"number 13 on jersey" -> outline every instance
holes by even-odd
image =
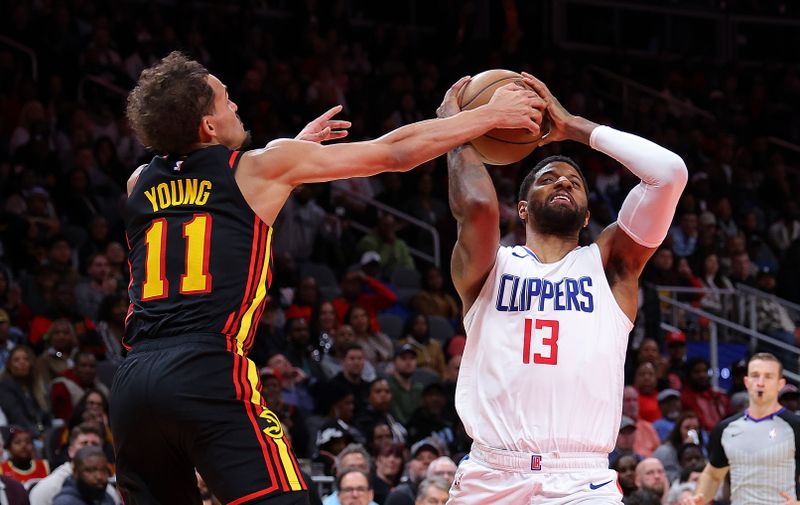
[[[522,360],[524,364],[530,364],[531,360],[531,351],[535,347],[543,352],[533,352],[533,364],[553,365],[557,365],[558,351],[559,321],[555,320],[547,320],[526,318],[524,331]]]

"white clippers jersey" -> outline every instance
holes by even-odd
[[[467,340],[457,383],[456,407],[468,434],[477,442],[493,448],[535,453],[576,452],[610,453],[615,445],[620,421],[624,381],[623,369],[628,337],[632,324],[614,298],[606,278],[598,246],[594,244],[571,251],[557,263],[544,264],[525,246],[499,247],[495,264],[476,300],[464,318]]]

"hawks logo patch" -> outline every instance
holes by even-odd
[[[262,430],[268,437],[275,439],[283,438],[284,434],[282,425],[280,421],[274,413],[267,409],[264,409],[259,415],[259,417],[267,421],[268,426]]]

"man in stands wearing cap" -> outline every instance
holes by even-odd
[[[635,434],[637,429],[635,420],[625,415],[622,415],[616,443],[614,450],[609,455],[609,461],[610,467],[613,467],[616,461],[623,456],[633,456],[637,462],[643,460],[642,456],[634,451]]]
[[[415,265],[407,243],[396,235],[397,224],[393,214],[382,214],[374,230],[363,237],[357,244],[357,251],[375,251],[380,255],[381,269],[384,278],[389,278],[394,270],[399,267],[414,269]]]
[[[409,461],[403,481],[386,498],[384,505],[414,505],[417,494],[418,486],[427,475],[428,468],[435,460],[441,456],[441,451],[436,442],[431,439],[427,438],[419,441],[412,445],[410,450],[412,459]]]
[[[406,344],[396,350],[393,362],[393,371],[388,380],[392,395],[393,401],[392,413],[401,423],[406,424],[419,405],[423,386],[420,382],[414,379],[413,375],[417,367],[416,359],[418,354],[413,346]]]
[[[364,270],[352,270],[345,273],[341,278],[340,283],[341,295],[335,298],[333,302],[339,323],[344,322],[345,315],[352,305],[358,305],[365,308],[369,316],[372,330],[376,332],[381,330],[377,318],[378,311],[388,308],[395,304],[398,299],[396,294],[385,284],[373,276],[368,275]]]
[[[658,434],[661,442],[665,441],[674,427],[675,423],[681,412],[680,391],[669,388],[659,392],[657,396],[658,405],[661,412],[661,417],[653,422],[653,426]]]
[[[634,441],[634,450],[638,453],[645,457],[649,457],[660,444],[660,439],[651,422],[641,418],[639,412],[639,394],[635,387],[630,385],[623,388],[622,415],[632,418],[636,424],[636,431]]]

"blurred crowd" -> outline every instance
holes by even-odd
[[[30,503],[80,503],[89,497],[119,501],[112,488],[114,459],[107,419],[110,381],[125,352],[121,342],[128,303],[127,249],[121,217],[128,174],[152,156],[133,136],[124,116],[125,94],[142,70],[175,48],[187,52],[226,82],[257,147],[276,137],[292,137],[311,119],[334,104],[344,104],[343,117],[353,122],[350,140],[369,139],[409,122],[432,117],[444,92],[458,77],[491,68],[528,70],[543,79],[571,112],[642,135],[679,153],[689,166],[690,179],[668,239],[656,253],[642,276],[642,303],[627,362],[623,420],[612,460],[629,503],[646,503],[637,489],[654,489],[664,504],[678,496],[705,461],[705,435],[720,419],[743,408],[742,364],[731,364],[731,389],[723,392],[710,386],[708,361],[688,356],[687,344],[708,339],[708,321],[686,316],[672,333],[661,331],[657,285],[710,288],[707,295],[683,295],[686,302],[723,317],[736,317],[720,291],[743,283],[800,303],[800,210],[794,198],[800,188],[797,153],[769,140],[770,136],[800,144],[800,66],[795,62],[757,66],[716,65],[688,54],[679,62],[652,57],[638,60],[565,52],[536,37],[547,2],[437,2],[423,6],[403,1],[391,15],[367,1],[243,2],[46,0],[3,2],[2,34],[34,51],[37,66],[17,47],[0,43],[0,426],[5,446],[0,467],[6,494],[30,491]],[[259,368],[267,404],[281,419],[309,473],[338,477],[328,503],[360,504],[365,497],[378,504],[433,503],[452,482],[455,465],[471,446],[452,404],[465,339],[458,300],[449,281],[448,259],[456,231],[447,203],[447,173],[441,158],[409,172],[298,187],[275,223],[273,284],[250,356]],[[532,155],[567,154],[579,161],[589,179],[591,223],[581,240],[586,244],[611,222],[635,178],[613,160],[576,145],[549,145]],[[524,227],[516,215],[516,188],[532,163],[491,168],[501,207],[502,242],[507,245],[524,242]],[[604,83],[588,66],[593,63],[656,89],[661,98],[643,95],[624,102],[601,92]],[[763,304],[758,311],[758,330],[795,346],[800,335],[794,317],[776,304]],[[784,2],[754,3],[762,14],[787,11]],[[797,370],[796,357],[782,356],[786,368]],[[781,398],[798,402],[796,389]]]

